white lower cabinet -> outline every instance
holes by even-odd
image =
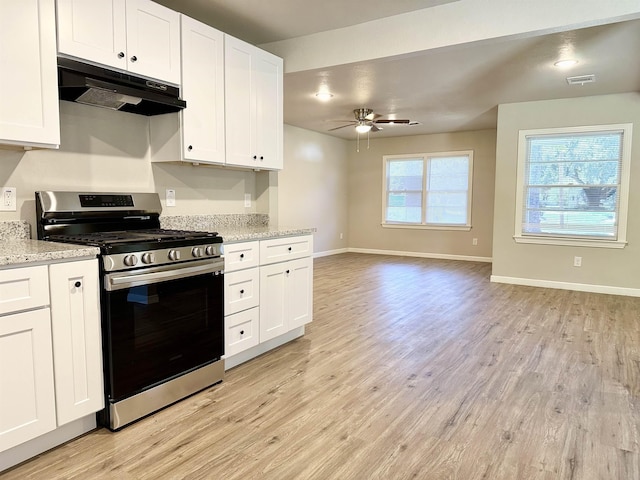
[[[225,317],[226,346],[225,355],[229,357],[258,345],[259,341],[259,308],[255,307],[248,310],[246,310]]]
[[[313,267],[312,258],[308,257],[261,267],[260,281],[261,285],[260,306],[261,315],[260,336],[261,341],[265,341],[286,333],[290,330],[304,325],[312,321],[312,277]]]
[[[313,240],[311,235],[303,235],[225,245],[225,309],[226,367],[230,368],[302,335],[305,331],[301,327],[312,321],[313,301]]]
[[[56,423],[50,318],[49,307],[0,317],[0,452],[51,431],[56,428]]]
[[[40,436],[68,423],[94,413],[103,407],[103,380],[100,324],[98,267],[97,258],[73,262],[0,270],[0,452],[4,451]]]
[[[57,424],[59,426],[100,410],[104,407],[102,372],[102,351],[100,325],[98,271],[97,263],[93,260],[50,265],[52,334],[55,378]]]

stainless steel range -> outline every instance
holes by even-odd
[[[52,241],[96,246],[100,248],[101,301],[106,407],[98,416],[99,423],[115,431],[130,423],[222,380],[224,373],[224,262],[221,256],[222,238],[215,233],[160,229],[161,203],[156,193],[97,193],[36,191],[36,202],[38,239]]]

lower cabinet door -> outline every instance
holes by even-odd
[[[260,342],[264,342],[271,339],[286,333],[289,329],[287,319],[288,302],[287,285],[288,276],[290,272],[287,266],[288,261],[283,263],[263,266],[260,267]]]
[[[225,317],[225,340],[226,338],[225,353],[226,357],[230,357],[236,354],[255,346],[259,344],[259,307],[250,309]]]
[[[52,352],[51,345],[50,308],[44,308],[27,312],[0,317],[0,452],[54,430],[56,426]]]
[[[313,305],[313,259],[310,257],[299,259],[288,262],[289,277],[288,278],[288,292],[289,296],[288,307],[288,318],[290,330],[304,325],[312,321]]]
[[[104,405],[102,359],[102,348],[100,323],[98,267],[97,259],[50,265],[52,335],[55,372],[56,406],[58,425],[62,425],[102,409]]]

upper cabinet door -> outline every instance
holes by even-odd
[[[125,0],[57,0],[58,30],[58,52],[125,70],[127,69],[127,54],[125,4]]]
[[[225,106],[227,141],[227,164],[250,167],[257,169],[282,169],[283,129],[282,59],[254,46],[230,36],[225,35]]]
[[[256,94],[255,102],[256,114],[256,151],[260,153],[259,167],[267,169],[283,169],[283,63],[282,59],[267,52],[258,50],[254,58],[253,66]]]
[[[233,37],[225,34],[225,103],[227,164],[253,167],[255,163],[254,158],[255,154],[255,110],[254,105],[255,99],[252,89],[252,53],[255,47]]]
[[[178,85],[180,84],[180,14],[165,7],[148,0],[127,0],[126,7],[127,53],[128,70],[149,77],[166,81]]]
[[[188,106],[182,113],[183,159],[192,161],[223,164],[225,160],[224,95],[224,37],[223,33],[209,26],[185,16],[181,16],[182,48],[182,95]]]
[[[57,148],[60,142],[60,138],[55,39],[55,10],[53,0],[2,0],[0,4],[0,63],[2,71],[0,77],[0,144]]]

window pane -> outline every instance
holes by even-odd
[[[468,156],[460,156],[458,157],[433,157],[429,159],[430,164],[429,169],[429,180],[427,190],[431,191],[440,190],[464,190],[468,189]]]
[[[403,222],[420,223],[422,215],[422,198],[421,193],[389,192],[388,196],[386,214],[386,221],[395,222]]]
[[[429,192],[427,195],[427,223],[452,224],[466,224],[467,218],[467,196],[466,192],[458,193],[440,193],[442,192],[433,193]]]
[[[617,234],[617,213],[619,202],[618,197],[622,157],[622,131],[579,134],[533,136],[527,138],[528,147],[526,163],[522,233],[567,236],[583,236],[615,239]]]

